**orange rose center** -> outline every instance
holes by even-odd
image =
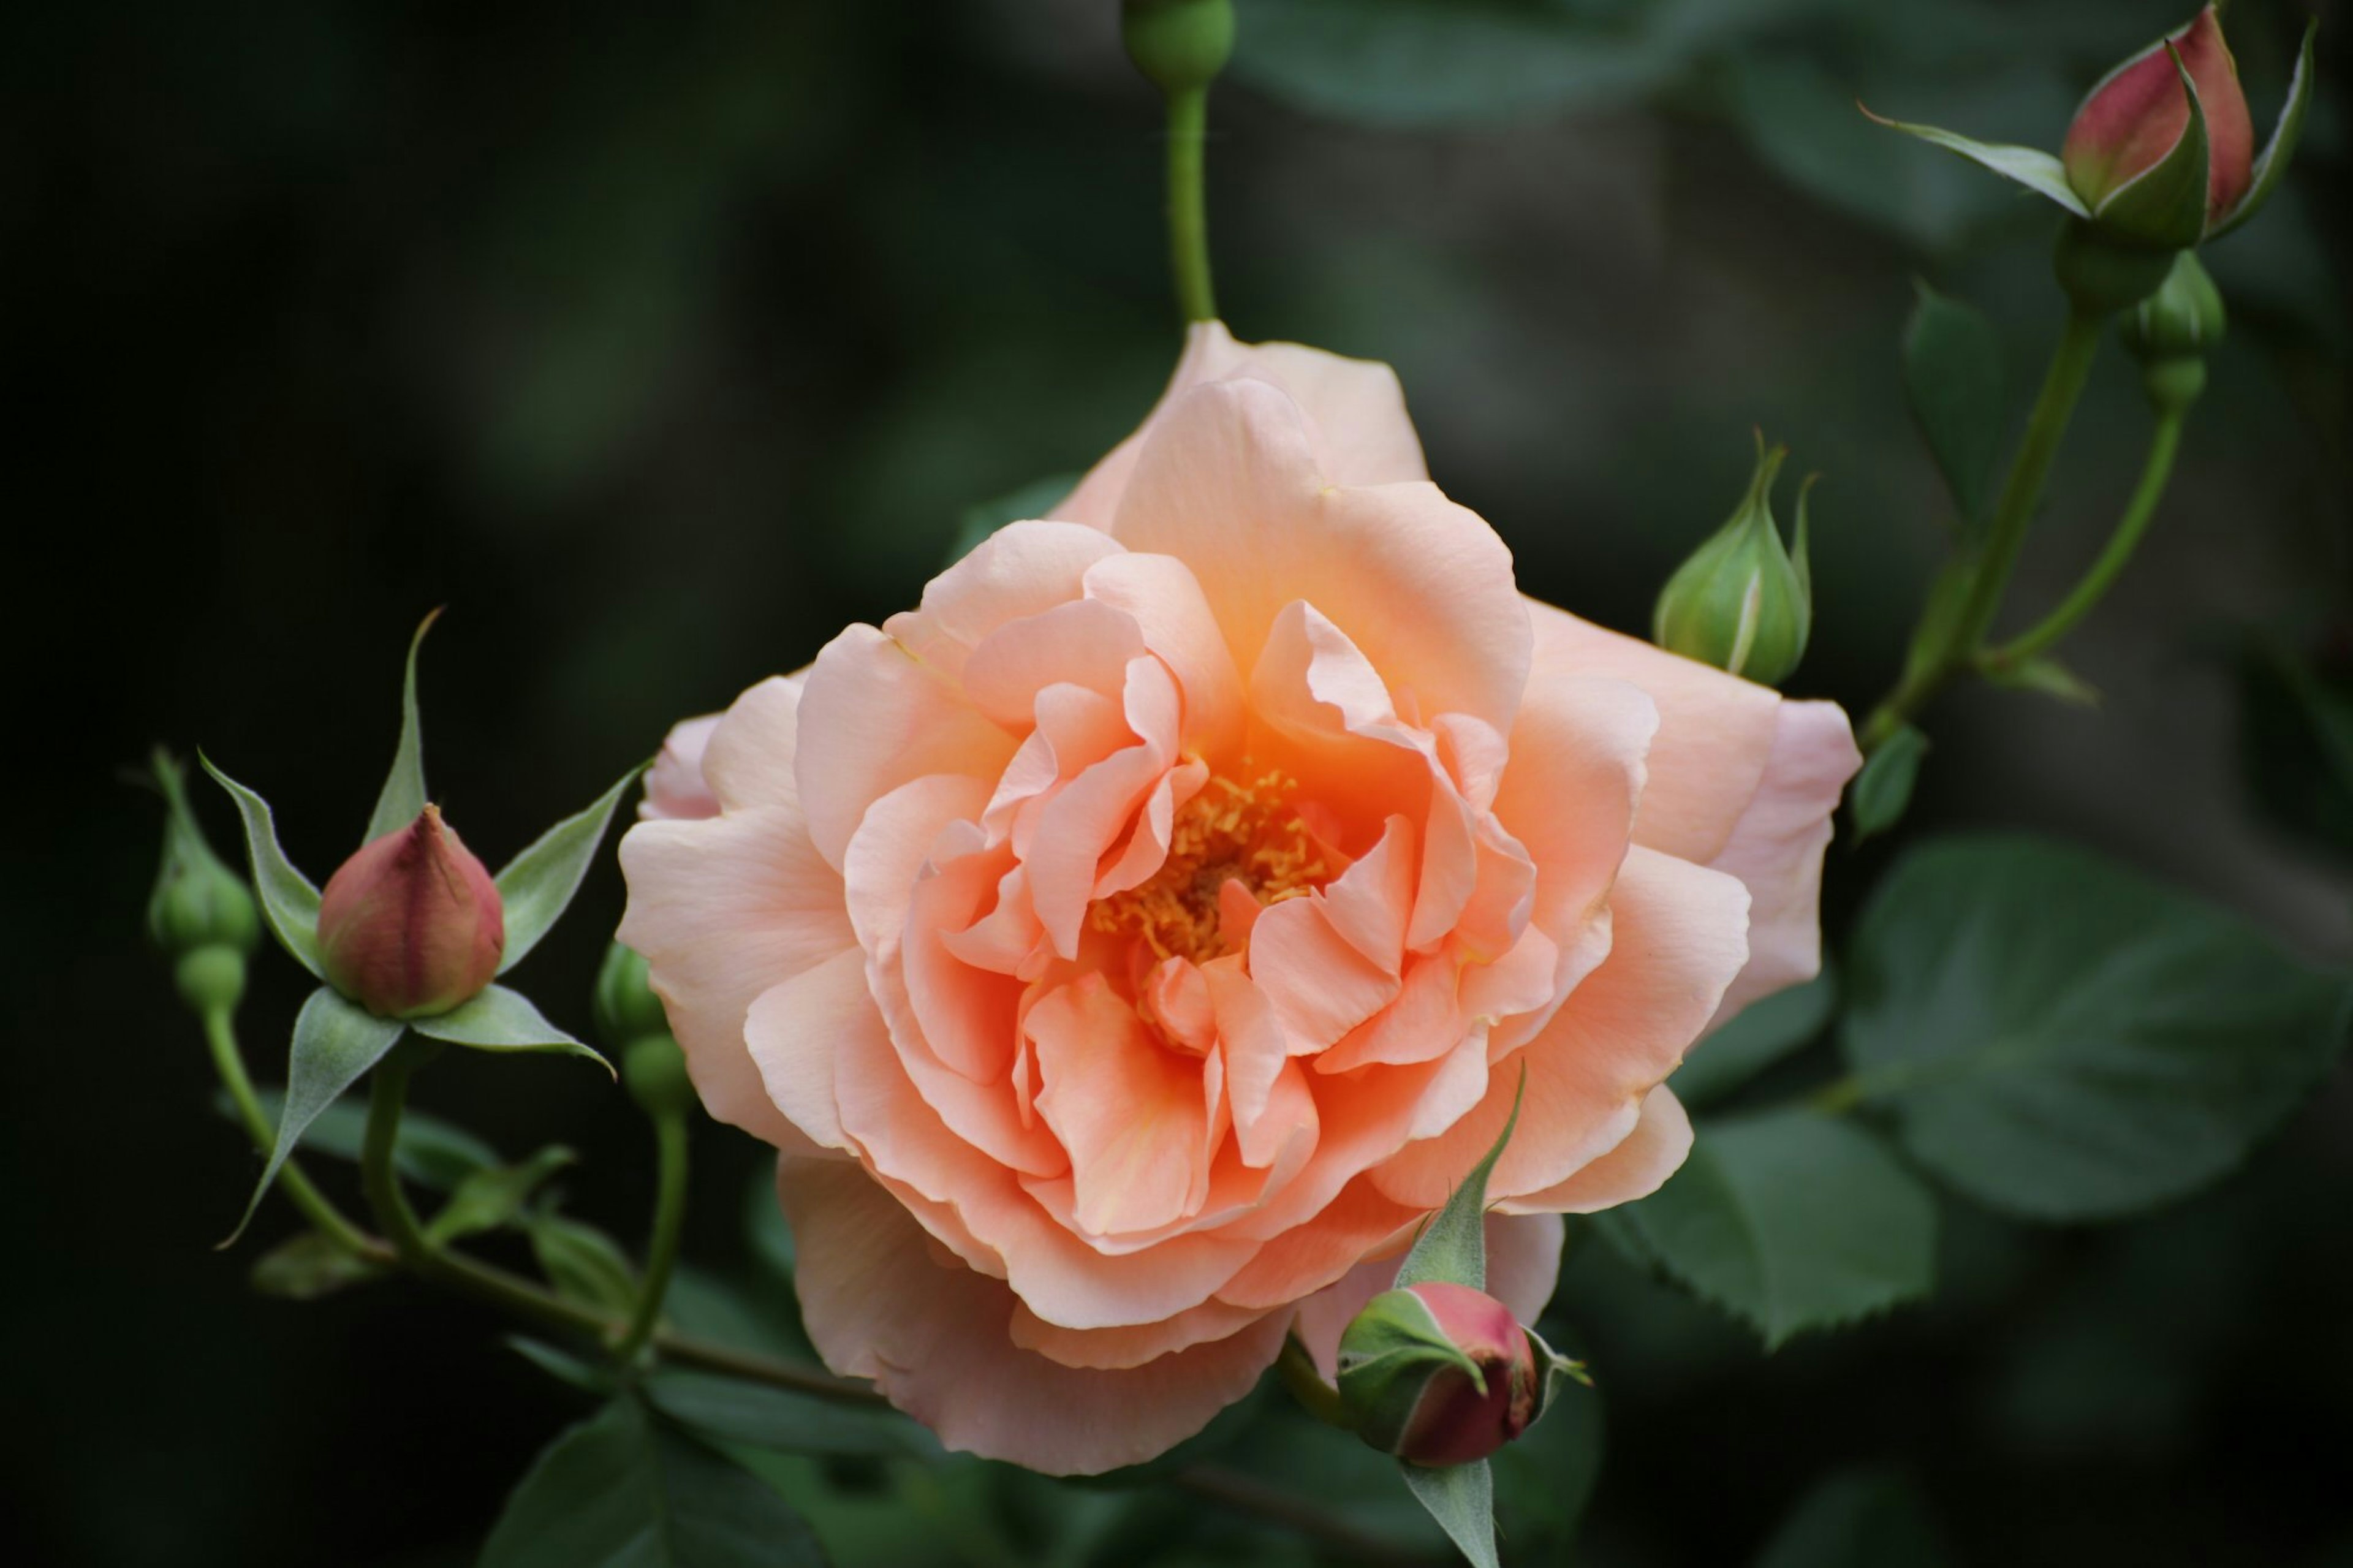
[[[1332,875],[1323,852],[1289,801],[1296,782],[1270,772],[1247,787],[1217,775],[1174,815],[1168,857],[1154,876],[1136,887],[1094,901],[1088,921],[1097,931],[1138,936],[1159,957],[1205,962],[1228,951],[1219,914],[1220,891],[1228,881],[1237,881],[1261,906],[1304,894]]]

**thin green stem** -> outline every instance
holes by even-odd
[[[2000,647],[1981,650],[1978,656],[1978,668],[1990,673],[2005,673],[2052,647],[2094,609],[2132,559],[2153,518],[2168,485],[2179,444],[2186,409],[2175,408],[2159,413],[2142,473],[2126,510],[2100,555],[2062,603],[2034,626]]]
[[[1208,85],[1167,93],[1167,220],[1172,273],[1180,313],[1188,323],[1217,319],[1208,241],[1205,193]]]
[[[653,1334],[680,1250],[688,1193],[688,1131],[683,1109],[672,1106],[653,1116],[658,1154],[657,1198],[644,1278],[630,1321],[615,1352],[615,1359],[624,1369],[632,1365]]]
[[[243,1061],[229,1009],[210,1006],[202,1013],[201,1024],[218,1075],[229,1093],[255,1145],[266,1155],[274,1144],[276,1132],[260,1106]],[[353,1256],[388,1263],[392,1255],[385,1244],[359,1229],[290,1158],[280,1170],[276,1184],[316,1229]]]
[[[1937,646],[1915,661],[1897,686],[1869,716],[1859,739],[1867,753],[1884,744],[1956,674],[1968,668],[1997,614],[2057,455],[2096,355],[2106,317],[2097,312],[2071,310],[1989,527],[1985,547],[1968,594]]]

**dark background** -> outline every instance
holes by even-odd
[[[19,7],[0,25],[0,359],[17,392],[6,426],[12,805],[6,866],[5,1530],[43,1564],[462,1563],[509,1484],[577,1404],[501,1346],[490,1318],[398,1282],[306,1306],[249,1296],[243,1271],[291,1217],[274,1204],[240,1253],[216,1254],[256,1163],[215,1115],[203,1046],[138,937],[159,813],[119,775],[158,740],[206,752],[272,798],[293,858],[321,879],[353,844],[393,742],[400,651],[420,614],[448,605],[424,661],[428,766],[450,817],[493,864],[653,748],[666,726],[913,600],[973,504],[1092,460],[1146,408],[1176,347],[1162,258],[1156,101],[1120,56],[1112,0],[464,6],[265,0],[228,6]],[[1241,53],[1216,103],[1210,201],[1222,304],[1240,337],[1293,337],[1397,363],[1440,482],[1504,532],[1531,592],[1631,630],[1671,567],[1737,500],[1755,424],[1826,475],[1814,508],[1817,638],[1794,688],[1864,707],[1888,681],[1940,538],[1941,492],[1904,414],[1895,349],[1915,273],[1985,304],[2005,331],[2021,410],[2057,325],[2045,210],[1957,162],[1868,130],[1848,102],[2054,147],[2075,93],[2185,11],[2188,0],[1895,5],[1828,0],[1481,5],[1435,49],[1426,2],[1368,0],[1336,38],[1310,0],[1240,0]],[[1574,1252],[1560,1302],[1606,1374],[1609,1444],[1583,1561],[1656,1566],[1746,1562],[1818,1477],[1864,1459],[1913,1476],[1961,1563],[2352,1563],[2353,1091],[2343,1073],[2239,1178],[2176,1211],[2103,1230],[2024,1230],[1945,1203],[1945,1285],[1934,1305],[1763,1358],[1745,1333],[1587,1249]],[[2096,712],[1987,691],[1948,700],[1908,836],[1955,823],[2024,825],[2084,838],[2253,915],[2315,957],[2353,956],[2353,861],[2263,819],[2241,770],[2239,650],[2255,627],[2300,650],[2349,646],[2343,15],[2325,19],[2321,90],[2290,190],[2209,258],[2234,314],[2155,537],[2071,655],[2108,698]],[[570,1142],[572,1206],[634,1239],[649,1186],[642,1121],[588,1068],[451,1056],[418,1091],[511,1152]],[[2047,604],[2094,550],[2136,468],[2147,422],[2126,363],[2105,358],[2013,601]],[[517,978],[575,1027],[621,890],[608,858],[571,921]],[[704,1123],[692,1253],[728,1263],[758,1151]],[[2231,24],[2260,127],[2274,113],[2303,6],[2240,0]],[[265,1081],[302,987],[266,953],[242,1022]],[[1889,851],[1834,849],[1826,917],[1834,937]],[[1514,30],[1563,20],[1641,48],[1546,53]]]

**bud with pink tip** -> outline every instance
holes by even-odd
[[[2191,110],[2181,78],[2187,72],[2205,120],[2207,220],[2210,227],[2232,213],[2249,192],[2254,178],[2255,140],[2251,113],[2214,5],[2209,5],[2179,31],[2150,46],[2104,78],[2080,106],[2063,145],[2061,156],[2068,184],[2096,216],[2111,196],[2165,160],[2181,139]]]
[[[1342,1405],[1358,1434],[1370,1445],[1420,1467],[1451,1466],[1480,1460],[1521,1435],[1540,1413],[1546,1397],[1551,1352],[1542,1351],[1504,1304],[1470,1285],[1426,1280],[1375,1297],[1344,1331],[1338,1353],[1338,1386]]]
[[[319,952],[329,984],[380,1017],[408,1020],[444,1013],[474,997],[496,977],[506,937],[501,896],[489,872],[428,803],[412,823],[369,842],[335,871],[322,892],[318,922]]]

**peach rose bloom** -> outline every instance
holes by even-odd
[[[1393,373],[1293,344],[1240,345],[1217,323],[1197,326],[1169,390],[1141,430],[1101,461],[1050,521],[1014,522],[931,583],[918,609],[841,633],[805,671],[747,690],[710,733],[698,770],[716,814],[640,823],[621,847],[631,898],[620,938],[645,955],[710,1111],[776,1145],[807,1331],[835,1372],[868,1379],[952,1447],[1056,1473],[1098,1473],[1168,1449],[1252,1388],[1294,1325],[1327,1372],[1340,1327],[1498,1133],[1525,1072],[1525,1109],[1492,1182],[1495,1291],[1532,1321],[1554,1286],[1562,1213],[1593,1211],[1651,1194],[1683,1161],[1692,1134],[1666,1080],[1713,1021],[1818,969],[1817,888],[1831,811],[1859,761],[1838,708],[1795,701],[1523,598],[1497,534],[1430,483]]]

